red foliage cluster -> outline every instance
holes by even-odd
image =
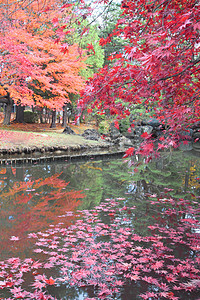
[[[0,57],[1,61],[0,78],[2,90],[0,94],[5,94],[5,90],[9,92],[12,98],[16,104],[29,105],[27,106],[36,105],[42,107],[46,106],[51,109],[61,109],[66,102],[69,102],[69,93],[77,94],[84,86],[84,81],[79,74],[80,70],[86,65],[82,62],[86,59],[81,57],[79,48],[77,44],[69,45],[64,41],[61,42],[58,38],[59,35],[71,34],[72,30],[71,22],[74,15],[71,15],[71,5],[65,5],[61,11],[62,2],[51,0],[45,1],[41,0],[37,1],[27,1],[19,2],[2,0],[0,4],[0,20],[1,24],[0,33]],[[57,36],[55,32],[59,25]],[[66,30],[70,25],[70,30]]]
[[[118,36],[124,39],[124,48],[120,50],[120,53],[115,53],[109,58],[113,62],[110,67],[106,66],[98,72],[89,83],[87,88],[83,94],[83,98],[85,106],[89,105],[94,108],[95,107],[102,111],[109,110],[111,115],[114,114],[119,118],[123,118],[129,114],[129,108],[134,105],[142,107],[149,111],[153,112],[155,117],[168,129],[168,133],[160,146],[160,149],[171,146],[176,146],[178,142],[180,133],[192,124],[200,120],[200,88],[199,84],[200,80],[200,74],[199,70],[200,64],[199,50],[200,40],[200,7],[198,1],[193,0],[179,1],[175,0],[171,1],[165,1],[161,0],[150,2],[143,0],[131,1],[133,0],[123,0],[121,6],[122,14],[116,25],[115,30],[106,38],[101,40],[101,45],[109,44],[111,36]],[[150,155],[155,149],[149,146],[147,150],[143,150],[143,155]]]

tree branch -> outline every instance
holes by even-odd
[[[183,70],[181,72],[171,75],[158,79],[158,81],[164,81],[171,78],[182,75],[189,69],[193,67],[195,65],[200,62],[200,58],[196,59],[195,62],[194,60],[192,64],[188,66]]]

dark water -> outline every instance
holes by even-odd
[[[198,299],[199,275],[199,236],[198,217],[200,190],[200,157],[177,152],[165,155],[146,166],[140,158],[135,158],[136,167],[120,159],[98,161],[76,162],[70,163],[66,161],[42,164],[0,167],[1,200],[0,221],[1,242],[0,246],[1,258],[0,267],[0,298],[5,299],[159,299]],[[23,279],[20,283],[19,278]]]

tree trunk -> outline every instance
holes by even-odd
[[[50,123],[51,123],[51,113],[48,109],[47,111],[47,122]]]
[[[43,116],[41,111],[39,114],[40,123],[43,124],[44,123],[43,120]]]
[[[77,115],[78,117],[76,122],[78,126],[80,126],[81,116],[81,108],[77,108]]]
[[[5,112],[3,123],[5,125],[10,125],[11,114],[12,112],[13,102],[11,98],[10,99],[10,94],[11,93],[7,92],[7,96],[6,97],[8,100]]]
[[[48,117],[47,112],[48,114],[47,109],[45,106],[44,111],[44,123],[47,124],[48,122]]]
[[[67,105],[64,105],[63,108],[63,116],[62,127],[66,128],[67,124]]]
[[[16,108],[16,117],[15,121],[18,123],[24,123],[24,113],[25,107],[20,105],[17,105]]]
[[[53,110],[52,113],[52,122],[50,128],[56,128],[56,110]]]

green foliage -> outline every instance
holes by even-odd
[[[107,10],[103,13],[102,17],[103,21],[99,24],[100,30],[100,37],[102,38],[106,38],[112,33],[115,28],[115,25],[120,17],[121,13],[120,4],[111,1],[110,5],[109,5]],[[115,35],[111,37],[111,42],[103,46],[105,57],[105,63],[103,64],[107,65],[113,63],[114,61],[111,62],[108,58],[112,53],[121,53],[125,43],[124,39],[123,39],[118,36]]]
[[[99,127],[98,130],[100,133],[101,134],[107,134],[109,130],[110,121],[108,120],[103,120],[99,123]]]
[[[155,112],[151,112],[151,110],[145,107],[139,106],[136,107],[132,106],[131,110],[130,108],[131,115],[131,119],[137,121],[141,121],[145,119],[150,119],[148,118],[153,117],[154,113]]]
[[[127,117],[125,118],[120,120],[119,123],[119,128],[120,132],[124,135],[126,135],[128,131],[128,127],[129,128],[131,124],[130,123],[129,117]]]
[[[38,116],[37,112],[33,112],[29,110],[25,110],[27,111],[24,111],[24,122],[27,123],[37,123],[38,121]]]
[[[90,30],[88,35],[82,39],[81,44],[81,46],[84,50],[87,46],[87,44],[92,44],[94,49],[95,54],[91,51],[88,53],[89,55],[86,61],[87,67],[86,69],[82,69],[80,74],[86,79],[87,79],[93,76],[93,74],[97,72],[99,68],[100,68],[103,66],[104,60],[104,51],[100,45],[99,44],[99,37],[97,28],[93,26]]]
[[[75,26],[73,34],[70,37],[68,34],[68,38],[67,42],[71,44],[78,43],[80,48],[84,50],[81,54],[82,55],[88,55],[88,57],[85,62],[87,66],[87,68],[81,70],[80,75],[86,79],[87,79],[93,76],[93,74],[97,72],[99,68],[103,67],[104,61],[104,51],[100,45],[99,44],[99,39],[100,41],[99,34],[100,34],[99,30],[96,26],[88,25],[88,21],[86,20],[80,24]],[[81,36],[80,33],[84,28],[88,28],[89,29],[85,34]],[[88,44],[93,46],[94,50],[94,53],[93,51],[88,49]]]

